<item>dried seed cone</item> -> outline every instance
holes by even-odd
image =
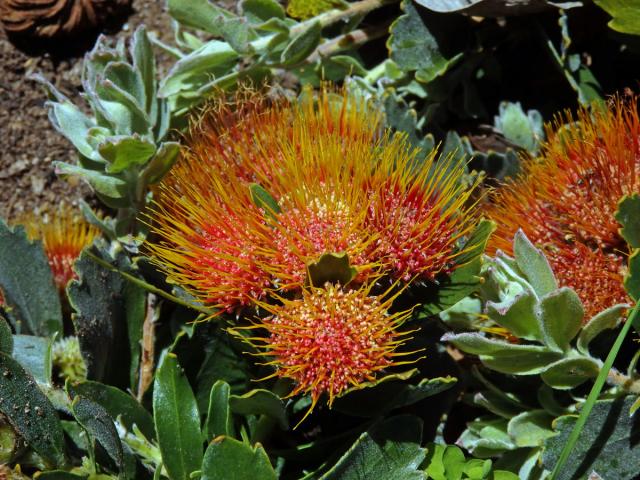
[[[108,17],[129,6],[131,0],[1,0],[0,5],[0,18],[7,32],[34,37],[48,38],[62,36],[67,36],[97,27]]]
[[[635,98],[626,100],[615,99],[605,108],[589,112],[582,109],[575,120],[569,113],[557,123],[557,132],[549,131],[549,141],[543,147],[540,157],[525,162],[521,176],[494,191],[491,205],[486,213],[498,223],[498,229],[490,239],[489,250],[493,252],[498,249],[511,253],[513,235],[521,228],[529,239],[545,252],[560,283],[575,289],[585,305],[587,320],[598,312],[615,304],[629,301],[623,286],[623,279],[628,253],[627,245],[619,234],[620,226],[614,217],[618,202],[624,195],[640,192],[640,122]]]

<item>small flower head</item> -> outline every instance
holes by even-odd
[[[640,191],[640,121],[634,101],[624,101],[617,99],[608,108],[592,112],[580,111],[576,122],[567,114],[568,125],[549,135],[550,139],[543,149],[540,157],[524,163],[522,174],[495,192],[488,213],[499,225],[490,242],[490,250],[500,249],[511,253],[511,242],[516,231],[521,228],[530,240],[545,252],[561,284],[574,288],[580,296],[586,308],[588,318],[603,309],[628,300],[622,282],[628,247],[617,231],[620,227],[614,216],[618,202],[623,195]]]
[[[89,224],[78,214],[70,208],[63,206],[56,212],[43,218],[32,216],[20,222],[24,224],[25,229],[31,240],[41,240],[53,274],[55,284],[60,291],[64,291],[69,281],[75,277],[73,266],[83,249],[92,243],[100,231],[94,226]]]
[[[59,379],[63,382],[68,379],[73,382],[84,381],[87,377],[87,368],[81,353],[78,337],[70,336],[57,341],[53,344],[52,351],[52,362],[58,373]]]
[[[393,297],[385,299],[379,296],[371,296],[368,288],[349,290],[328,283],[322,288],[312,287],[303,291],[302,297],[293,300],[283,299],[280,305],[262,305],[272,314],[247,328],[265,331],[267,335],[245,339],[271,360],[266,363],[276,368],[275,376],[295,381],[295,387],[289,395],[310,394],[312,403],[307,416],[323,394],[327,394],[329,406],[350,388],[357,388],[366,382],[373,381],[380,372],[394,366],[412,362],[397,360],[407,354],[396,351],[410,332],[397,332],[399,328],[411,312],[388,313]]]
[[[411,149],[403,136],[382,132],[382,113],[373,103],[346,92],[337,93],[325,88],[316,98],[306,89],[298,100],[268,98],[248,90],[240,92],[233,104],[221,100],[206,109],[195,121],[182,158],[156,190],[156,202],[148,218],[159,240],[148,245],[157,265],[167,273],[169,281],[183,285],[204,302],[229,312],[263,299],[272,291],[299,291],[303,288],[307,266],[326,253],[347,253],[358,274],[358,284],[383,272],[406,282],[416,277],[429,280],[454,268],[458,240],[474,226],[468,203],[470,191],[459,181],[464,172],[464,166],[435,161],[435,152],[417,167],[417,151]],[[256,201],[252,193],[257,184],[270,198],[269,206]]]

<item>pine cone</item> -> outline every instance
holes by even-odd
[[[107,18],[129,5],[131,0],[0,0],[0,18],[7,32],[22,35],[45,38],[68,36],[97,27]]]

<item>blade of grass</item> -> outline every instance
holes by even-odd
[[[111,271],[116,272],[132,283],[150,292],[167,299],[177,304],[200,312],[212,317],[216,312],[215,310],[183,300],[132,275],[119,269],[111,264],[100,258],[89,251],[84,253],[92,260],[103,267]]]
[[[638,316],[640,313],[640,304],[636,304],[631,313],[617,337],[592,388],[582,409],[578,419],[563,449],[550,477],[550,480],[556,480],[561,472],[573,449],[596,401],[604,385],[610,370],[625,338],[632,325],[638,321]]]

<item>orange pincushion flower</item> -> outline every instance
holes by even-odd
[[[84,247],[90,245],[99,233],[97,227],[89,224],[70,208],[63,206],[53,215],[45,219],[32,216],[20,222],[24,224],[25,230],[30,239],[37,239],[42,241],[45,253],[48,259],[56,285],[60,291],[64,291],[69,281],[75,277],[73,266]]]
[[[490,240],[490,250],[501,249],[511,253],[511,242],[516,231],[521,228],[529,239],[544,250],[561,284],[575,289],[585,305],[587,318],[616,303],[629,301],[623,286],[623,277],[627,254],[627,246],[617,231],[620,227],[614,217],[618,202],[623,195],[640,191],[640,121],[634,99],[627,102],[617,99],[608,108],[593,112],[581,111],[575,124],[569,114],[566,119],[570,124],[554,134],[550,132],[550,139],[539,158],[526,162],[520,176],[495,192],[487,214],[498,222],[498,228]]]
[[[410,332],[398,332],[397,328],[406,320],[410,312],[387,313],[394,297],[370,296],[369,288],[362,287],[357,290],[348,290],[328,283],[322,288],[311,287],[302,291],[302,297],[294,300],[281,299],[282,305],[263,305],[272,315],[244,329],[256,329],[266,331],[268,336],[244,338],[271,360],[266,363],[277,368],[274,376],[292,379],[296,385],[290,395],[310,394],[312,402],[308,415],[324,393],[328,396],[328,406],[332,405],[334,399],[345,393],[351,387],[359,387],[362,383],[375,380],[377,373],[390,367],[413,362],[395,360],[399,357],[411,354],[396,351]],[[242,329],[231,330],[239,336]]]
[[[470,192],[459,181],[464,169],[444,161],[434,165],[435,151],[416,169],[416,152],[409,148],[404,137],[381,131],[382,114],[372,103],[344,92],[340,94],[324,89],[316,99],[308,89],[299,100],[269,99],[248,90],[239,93],[234,104],[221,101],[205,110],[195,122],[182,159],[158,187],[150,218],[160,241],[148,244],[157,264],[167,273],[169,281],[181,284],[206,303],[230,311],[261,299],[274,290],[300,290],[304,283],[307,265],[326,253],[346,252],[357,271],[359,283],[383,271],[405,281],[417,277],[430,280],[439,273],[450,271],[456,258],[458,240],[470,231],[475,221],[466,205]],[[269,194],[271,206],[267,207],[251,196],[256,183]]]

